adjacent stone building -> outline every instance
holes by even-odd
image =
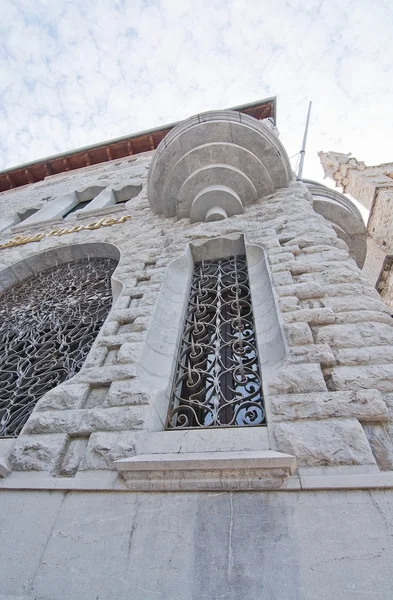
[[[357,200],[368,212],[367,224],[369,255],[369,268],[368,273],[374,281],[376,277],[376,286],[383,299],[389,307],[393,309],[393,272],[391,268],[393,260],[393,229],[392,224],[393,208],[393,163],[387,163],[376,166],[366,166],[363,161],[359,161],[350,154],[345,154],[333,152],[319,152],[320,159],[326,177],[330,177],[344,192]]]
[[[1,172],[0,295],[1,416],[0,461],[1,600],[128,600],[173,599],[292,600],[389,598],[392,590],[393,386],[393,324],[390,311],[361,271],[366,257],[367,232],[359,212],[346,197],[315,182],[296,180],[276,129],[276,102],[273,97],[250,105],[200,114],[180,123],[126,137]]]

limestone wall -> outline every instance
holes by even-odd
[[[381,291],[381,295],[385,303],[393,310],[393,273],[391,269],[386,275],[383,282],[383,288]]]
[[[0,209],[7,211],[67,193],[103,182],[110,187],[142,184],[142,192],[126,204],[105,208],[105,216],[129,215],[130,219],[120,224],[46,238],[42,241],[0,250],[0,285],[7,288],[23,271],[24,260],[36,254],[35,266],[46,265],[45,251],[58,248],[58,256],[68,261],[105,243],[120,249],[120,262],[113,276],[116,301],[79,374],[42,397],[17,441],[0,440],[0,451],[7,449],[11,473],[0,481],[0,600],[144,600],[259,599],[263,597],[281,600],[354,600],[362,596],[385,600],[392,590],[391,491],[393,484],[392,420],[393,416],[393,328],[390,311],[350,257],[346,246],[323,217],[312,210],[312,198],[303,184],[296,182],[247,208],[244,213],[219,222],[190,224],[189,220],[153,216],[145,191],[150,154],[131,161],[116,161],[0,195]],[[146,381],[146,367],[160,379],[163,362],[176,359],[165,335],[175,325],[173,314],[156,315],[167,290],[168,267],[183,257],[190,243],[243,233],[247,247],[259,246],[266,252],[268,277],[264,280],[270,287],[285,341],[285,353],[273,370],[262,364],[268,427],[165,432],[161,408],[166,390]],[[146,453],[254,451],[270,449],[295,456],[298,468],[277,492],[228,492],[216,472],[219,492],[133,493],[115,468],[115,460]],[[140,364],[153,335],[163,356],[154,365]],[[103,211],[68,216],[63,224],[88,223]],[[25,234],[50,230],[52,225],[40,224]],[[0,245],[14,235],[7,230],[0,235]],[[327,488],[367,488],[338,492]],[[243,469],[243,484],[252,471]],[[253,295],[257,307],[260,297]]]
[[[386,251],[382,247],[377,244],[371,236],[367,236],[367,251],[366,260],[362,269],[362,273],[374,288],[380,274],[382,265],[386,256]]]
[[[393,255],[389,255],[384,258],[383,267],[380,273],[376,286],[377,289],[384,301],[390,308],[393,314],[393,272],[392,268],[393,264]]]
[[[368,230],[370,234],[376,242],[390,254],[393,250],[393,184],[391,189],[382,189],[378,191],[370,217],[368,225]]]
[[[154,216],[150,210],[145,187],[149,157],[139,157],[136,161],[91,168],[77,174],[58,176],[50,184],[51,195],[100,182],[118,186],[142,181],[143,191],[121,209],[132,218],[124,224],[57,237],[1,251],[0,263],[4,268],[32,255],[54,247],[93,242],[110,242],[120,249],[121,259],[113,277],[122,285],[122,290],[80,373],[71,380],[49,393],[41,400],[11,452],[10,460],[13,471],[45,471],[57,477],[82,476],[85,471],[114,470],[114,460],[136,453],[143,453],[146,446],[146,430],[150,430],[158,391],[147,387],[139,375],[138,364],[149,330],[168,265],[185,254],[189,242],[244,232],[246,243],[260,245],[267,253],[280,316],[289,349],[280,369],[265,382],[271,448],[297,456],[299,466],[322,468],[326,466],[363,466],[374,472],[393,468],[393,456],[388,434],[379,446],[369,443],[363,428],[366,424],[370,440],[376,427],[390,428],[393,392],[393,330],[389,311],[349,257],[346,246],[324,219],[312,210],[310,192],[300,183],[296,182],[247,208],[245,213],[220,222],[191,224],[188,220]],[[36,184],[28,189],[2,194],[3,206],[30,201],[43,194],[43,184]],[[78,217],[73,214],[64,221],[72,223]],[[8,240],[11,234],[4,233],[0,241]],[[83,218],[92,220],[92,213]]]
[[[74,171],[46,177],[45,180],[36,183],[0,193],[1,219],[14,216],[18,212],[23,212],[31,208],[41,209],[52,201],[61,196],[77,191],[81,192],[92,185],[117,188],[132,183],[136,185],[146,178],[148,166],[153,153],[149,152],[137,156],[120,159]],[[2,235],[7,234],[3,231]]]

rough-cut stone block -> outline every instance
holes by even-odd
[[[392,424],[381,425],[377,424],[369,425],[365,425],[364,429],[379,468],[384,471],[393,471],[393,428]]]
[[[279,451],[295,455],[299,466],[312,466],[316,467],[342,465],[374,465],[375,461],[365,434],[362,427],[357,419],[328,419],[320,421],[279,422],[274,425],[274,436]]]
[[[139,382],[133,379],[130,380],[113,382],[110,387],[106,399],[105,404],[109,406],[145,405],[149,403],[149,396]]]
[[[363,311],[344,312],[336,314],[336,323],[340,324],[353,323],[369,323],[367,322],[381,323],[386,325],[391,328],[393,325],[392,319],[390,315],[384,312],[371,311],[361,310]]]
[[[129,307],[130,301],[130,296],[128,295],[123,295],[118,298],[114,307],[116,309],[126,309]]]
[[[385,364],[383,365],[374,365],[357,367],[353,366],[339,366],[332,369],[330,383],[330,389],[337,390],[355,390],[371,388],[375,388],[382,392],[393,392],[393,364]]]
[[[107,356],[107,349],[102,347],[97,347],[91,349],[83,365],[82,369],[88,369],[96,367],[103,365]]]
[[[83,407],[85,409],[89,409],[97,407],[101,407],[104,404],[109,387],[107,384],[103,386],[93,386],[90,390],[86,402]]]
[[[16,441],[11,451],[9,459],[13,470],[53,471],[56,467],[67,446],[68,436],[64,433],[53,435],[21,435]]]
[[[323,327],[319,328],[314,331],[316,343],[326,343],[330,345],[330,347],[343,348],[348,348],[352,347],[357,348],[365,345],[365,343],[360,332],[355,325],[328,325]]]
[[[133,324],[133,331],[138,332],[142,332],[148,329],[149,326],[151,322],[151,317],[138,317]]]
[[[3,478],[7,476],[11,471],[11,467],[9,462],[7,458],[3,456],[0,456],[0,477]]]
[[[115,321],[121,324],[132,323],[137,319],[141,317],[145,317],[151,314],[152,306],[146,306],[144,307],[136,307],[132,308],[115,310],[111,311],[110,315],[109,317],[111,321]]]
[[[309,283],[300,283],[295,285],[295,294],[300,300],[304,300],[314,298],[321,298],[324,294],[323,287],[316,282],[311,282]]]
[[[116,334],[118,329],[118,323],[115,321],[107,321],[104,325],[97,339],[100,340],[102,335],[103,336],[112,336]]]
[[[272,265],[275,264],[291,261],[293,260],[293,254],[289,252],[284,252],[280,253],[274,254],[269,254],[269,260]]]
[[[142,428],[145,420],[145,406],[131,406],[129,407],[117,407],[101,409],[94,409],[87,411],[83,411],[83,414],[80,426],[81,432],[104,431],[115,431],[137,429]]]
[[[270,397],[272,415],[274,420],[283,420],[287,421],[308,419],[345,418],[352,417],[364,421],[387,421],[389,417],[388,408],[381,395],[377,390],[360,390],[362,391],[339,392],[324,392],[309,394],[294,394],[274,396]]]
[[[312,232],[308,234],[302,235],[297,235],[293,237],[291,241],[285,243],[284,246],[285,248],[287,244],[294,244],[298,245],[300,249],[317,247],[316,244],[323,243],[327,245],[333,245],[333,243],[337,241],[337,237],[327,237],[327,231],[325,230],[323,238],[317,233]]]
[[[86,470],[115,469],[114,461],[135,455],[135,434],[128,432],[101,432],[91,434],[86,450],[85,456],[80,464],[79,470]]]
[[[370,297],[380,301],[380,297],[377,291],[373,288],[369,286],[364,285],[355,283],[342,283],[338,284],[329,284],[324,286],[324,291],[326,295],[330,297],[345,296],[355,296],[359,297],[364,296]]]
[[[66,383],[60,385],[46,393],[39,401],[36,406],[35,410],[38,411],[73,409],[80,408],[85,402],[89,392],[89,385],[85,384]]]
[[[390,314],[390,309],[382,302],[373,298],[358,296],[338,296],[325,299],[325,305],[337,312],[360,311],[362,310],[379,311]]]
[[[315,246],[312,253],[309,248],[308,250],[302,252],[301,259],[303,264],[308,264],[321,263],[327,261],[346,261],[348,258],[348,251],[330,247],[326,250],[322,251],[317,251],[319,246]]]
[[[8,457],[15,442],[14,438],[2,438],[0,441],[0,479],[5,477],[11,472],[11,467],[9,462]]]
[[[74,435],[77,435],[80,430],[80,424],[83,412],[83,410],[63,410],[61,411],[51,411],[33,412],[24,428],[24,432],[30,434],[66,433]]]
[[[273,282],[276,287],[283,286],[288,286],[293,284],[293,279],[291,273],[288,271],[281,271],[283,272],[275,273],[273,276]]]
[[[355,366],[362,364],[376,364],[393,363],[393,346],[368,346],[370,347],[338,349],[333,351],[338,365]]]
[[[318,299],[312,299],[310,300],[303,300],[301,303],[303,309],[320,309],[325,308],[325,305],[323,300]]]
[[[285,319],[287,323],[292,323],[298,321],[304,321],[310,323],[310,325],[322,325],[335,323],[335,315],[332,309],[328,308],[317,308],[315,309],[301,309],[285,315]]]
[[[290,356],[290,361],[296,364],[308,362],[315,363],[320,363],[322,367],[331,367],[336,365],[336,359],[330,348],[327,344],[309,344],[311,345],[295,346],[291,347]]]
[[[310,246],[302,248],[302,254],[307,256],[312,255],[320,255],[326,252],[333,252],[332,256],[337,256],[338,255],[336,251],[332,246],[331,242],[325,243],[316,243]],[[348,253],[346,250],[344,253],[340,253],[340,259],[346,260],[348,257]],[[326,257],[323,259],[326,260]]]
[[[384,393],[383,396],[385,402],[386,402],[389,412],[392,422],[393,420],[393,393]]]
[[[158,292],[151,292],[149,293],[145,293],[141,299],[139,304],[141,307],[146,305],[150,305],[153,306],[156,304],[159,294]]]
[[[142,343],[124,343],[120,348],[117,357],[117,363],[120,364],[135,363],[139,360],[142,348]]]
[[[161,283],[164,278],[165,273],[166,269],[164,268],[162,269],[156,269],[153,271],[151,271],[152,275],[150,279],[151,283]],[[159,271],[161,272],[156,272]]]
[[[308,263],[301,261],[298,258],[295,263],[295,261],[289,265],[288,264],[288,268],[293,276],[298,276],[307,273],[313,273],[314,270],[318,270],[318,266],[313,263]]]
[[[83,436],[95,431],[116,431],[130,429],[139,429],[143,426],[145,413],[145,408],[141,406],[98,408],[89,409],[39,412],[33,413],[25,427],[25,432],[37,434],[46,433],[56,433],[65,432],[73,436]]]
[[[327,269],[322,271],[322,281],[327,284],[334,284],[361,283],[359,284],[366,283],[360,271],[354,266],[341,263],[340,264],[336,263],[332,269]]]
[[[292,262],[287,261],[275,264],[270,264],[270,269],[273,276],[278,273],[283,272],[289,271],[292,272]]]
[[[78,383],[88,383],[94,385],[109,385],[116,380],[122,380],[136,377],[136,364],[130,364],[128,365],[120,365],[108,366],[83,370],[74,377],[77,378]]]
[[[117,335],[109,336],[103,336],[97,340],[97,345],[105,347],[108,349],[115,349],[124,344],[137,344],[142,342],[143,336],[139,333],[129,332],[127,333],[118,333]]]
[[[299,246],[295,244],[296,245],[285,245],[282,249],[292,253],[292,254],[296,256],[300,254],[301,252],[301,250]]]
[[[301,309],[301,305],[299,300],[297,297],[293,296],[284,296],[279,299],[279,301],[280,307],[282,312],[289,312],[299,310]]]
[[[287,365],[281,368],[269,381],[269,390],[270,394],[284,394],[301,393],[322,391],[326,391],[326,386],[320,366],[316,364],[303,364],[301,365]]]
[[[70,477],[74,476],[78,469],[80,463],[84,455],[88,442],[88,437],[82,437],[80,438],[73,438],[71,439],[63,457],[62,457],[58,471],[58,475],[63,476]]]
[[[309,325],[305,322],[300,322],[298,323],[286,324],[284,327],[289,345],[305,345],[313,343],[313,336]]]
[[[390,326],[383,323],[373,323],[375,322],[367,323],[363,323],[356,326],[361,332],[362,336],[365,341],[366,345],[393,345],[393,321],[390,317]]]
[[[266,246],[265,247],[268,251],[269,256],[286,253],[288,252],[292,252],[292,247],[290,246],[285,247],[281,246],[277,240],[272,242],[271,242]]]

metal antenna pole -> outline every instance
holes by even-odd
[[[302,176],[306,145],[308,130],[312,103],[310,100],[309,105],[308,112],[306,122],[305,130],[303,139],[302,148],[300,152],[300,159],[298,172],[297,177],[298,180],[301,180]]]

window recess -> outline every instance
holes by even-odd
[[[246,257],[242,254],[228,258],[198,262],[194,266],[190,294],[176,368],[167,423],[167,429],[179,428],[256,426],[266,424],[262,387]]]

